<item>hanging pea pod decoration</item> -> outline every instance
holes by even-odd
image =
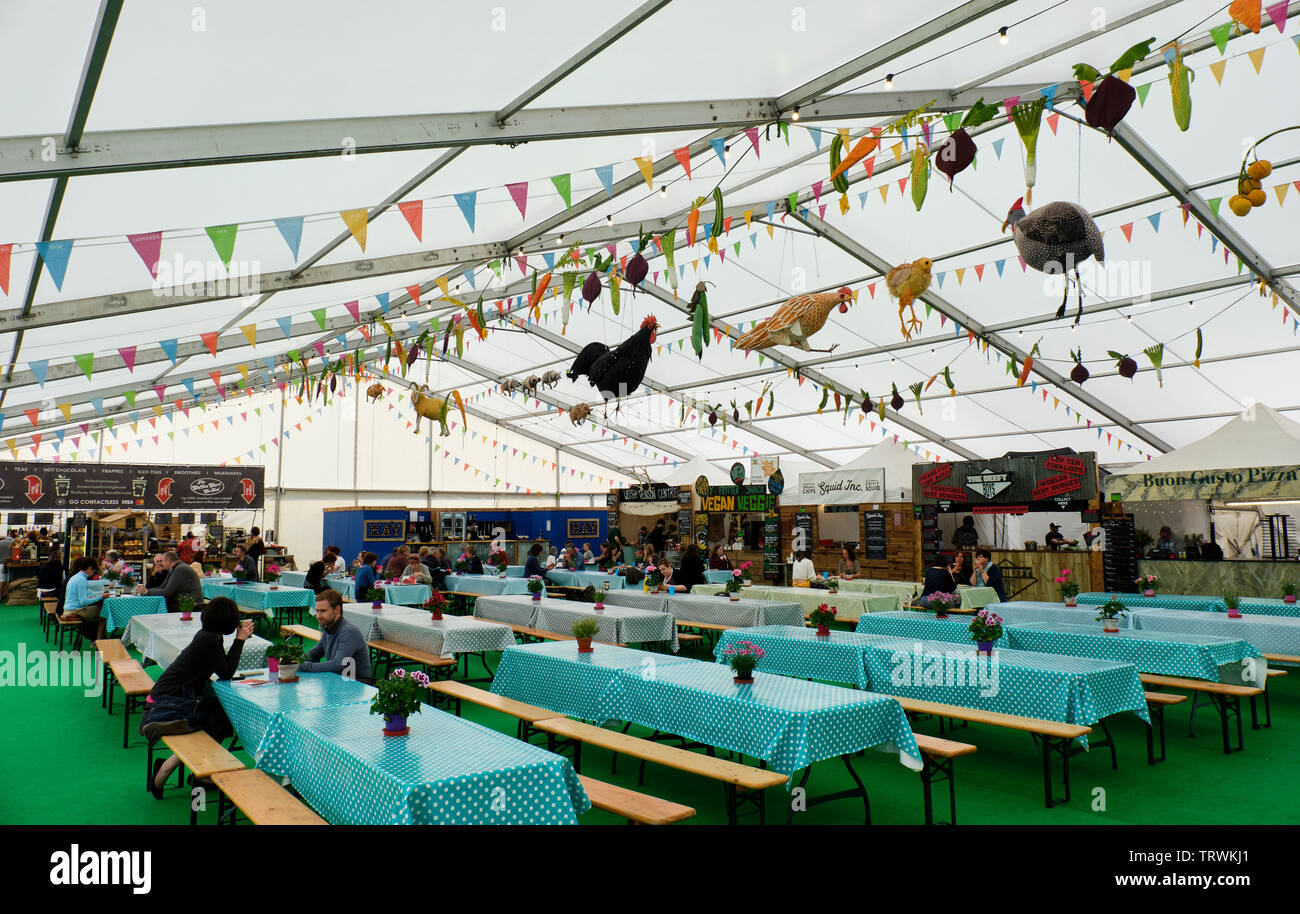
[[[837,132],[830,145],[829,162],[833,176],[832,184],[836,191],[842,194],[847,193],[849,186],[847,171],[838,170],[842,160],[844,148],[843,136]]]
[[[707,283],[703,281],[698,283],[688,306],[688,314],[691,318],[692,328],[691,343],[694,351],[698,358],[702,359],[703,349],[709,345],[709,331],[710,323],[707,296]]]
[[[486,339],[487,334],[486,331],[487,326],[483,310],[483,300],[481,295],[476,303],[476,310],[478,325],[476,329],[482,339]]]
[[[820,414],[825,408],[831,392],[829,387],[823,387],[821,400],[817,408],[817,413]]]
[[[774,391],[769,393],[769,400],[766,412],[767,415],[770,416],[774,408]]]
[[[682,402],[680,409],[679,423],[680,427],[685,425],[686,417],[686,407],[684,402]]]
[[[921,210],[927,191],[930,166],[929,157],[929,147],[918,139],[915,144],[912,154],[911,177],[911,197],[917,212]]]
[[[716,239],[722,236],[724,224],[724,215],[723,196],[719,185],[713,189],[713,197],[715,208],[714,219],[711,230],[711,238]]]
[[[390,338],[386,341],[384,362],[385,360],[385,367],[392,356],[392,339]]]
[[[1199,369],[1199,364],[1202,351],[1202,332],[1200,328],[1197,328],[1196,333],[1196,346],[1193,364],[1195,368]]]
[[[612,273],[610,276],[609,286],[611,307],[614,315],[618,316],[620,309],[620,291],[621,277],[616,273]]]
[[[955,386],[951,378],[950,370],[946,365],[943,371],[943,375],[946,385],[949,390],[951,396],[955,396],[956,394]]]

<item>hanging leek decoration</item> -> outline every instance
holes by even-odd
[[[1163,387],[1162,365],[1163,351],[1164,343],[1159,343],[1143,350],[1153,366],[1156,370],[1156,374],[1159,386]]]
[[[1025,147],[1026,155],[1024,170],[1026,185],[1025,204],[1032,205],[1032,189],[1036,182],[1036,145],[1046,102],[1046,98],[1040,97],[1032,101],[1018,104],[1013,107],[1011,114],[1018,133]]]
[[[921,405],[921,394],[923,387],[923,383],[918,381],[908,386],[916,401],[918,408],[918,412],[923,415],[923,409]]]
[[[665,259],[666,270],[671,286],[675,292],[678,287],[678,272],[675,265],[674,252],[674,247],[676,227],[660,237],[660,243]]]

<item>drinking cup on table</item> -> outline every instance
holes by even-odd
[[[133,592],[137,595],[144,595],[146,591],[146,588],[144,584],[137,584]]]

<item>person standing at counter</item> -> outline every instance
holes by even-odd
[[[1172,552],[1177,551],[1172,531],[1170,527],[1166,525],[1161,527],[1156,545],[1156,548],[1163,551]]]
[[[666,537],[666,530],[664,521],[661,519],[656,522],[654,529],[646,536],[646,545],[652,546],[656,555],[663,553]]]
[[[1006,597],[1001,568],[992,560],[991,550],[981,549],[976,552],[974,561],[975,569],[974,585],[992,588],[996,593],[999,602],[1006,602]]]
[[[1049,523],[1049,531],[1045,537],[1045,543],[1048,548],[1052,550],[1059,550],[1064,543],[1073,546],[1077,545],[1077,540],[1066,540],[1064,536],[1060,532],[1059,524]]]
[[[963,520],[961,525],[954,533],[951,539],[952,545],[959,548],[972,549],[979,545],[979,535],[974,524],[973,516],[966,516]]]
[[[713,570],[732,570],[732,566],[723,545],[719,544],[714,549],[709,562],[709,568]]]

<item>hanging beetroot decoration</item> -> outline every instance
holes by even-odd
[[[959,126],[936,151],[933,158],[935,168],[950,178],[950,193],[951,191],[953,178],[972,163],[976,154],[976,146],[966,128],[978,126],[992,119],[997,113],[998,107],[984,104],[981,97],[962,119]]]
[[[891,384],[892,390],[892,397],[890,403],[891,408],[896,412],[900,410],[905,404],[904,398],[902,397],[897,388],[896,384]]]
[[[582,287],[582,296],[589,306],[598,298],[602,289],[599,273],[594,269],[584,281]]]
[[[640,235],[636,253],[628,260],[624,270],[624,275],[628,283],[632,285],[635,290],[648,274],[648,263],[642,253],[651,241],[651,235]]]
[[[864,414],[868,414],[876,408],[868,393],[864,390],[860,390],[861,400],[860,409]]]
[[[1101,75],[1097,69],[1085,63],[1076,64],[1073,69],[1077,79],[1082,83],[1094,83],[1094,88],[1085,108],[1085,119],[1089,126],[1106,131],[1109,136],[1127,113],[1136,97],[1136,90],[1116,74],[1130,69],[1139,61],[1148,55],[1155,37],[1134,45],[1112,64],[1109,74],[1098,82]]]
[[[1132,379],[1137,372],[1138,368],[1137,362],[1129,356],[1112,350],[1107,353],[1115,359],[1118,372],[1124,378]]]
[[[714,426],[718,423],[717,407],[711,407],[710,412],[707,418],[710,426]]]
[[[1077,384],[1081,385],[1089,379],[1090,373],[1088,369],[1082,364],[1081,348],[1078,350],[1072,350],[1070,354],[1074,360],[1075,364],[1070,374],[1070,379]]]

